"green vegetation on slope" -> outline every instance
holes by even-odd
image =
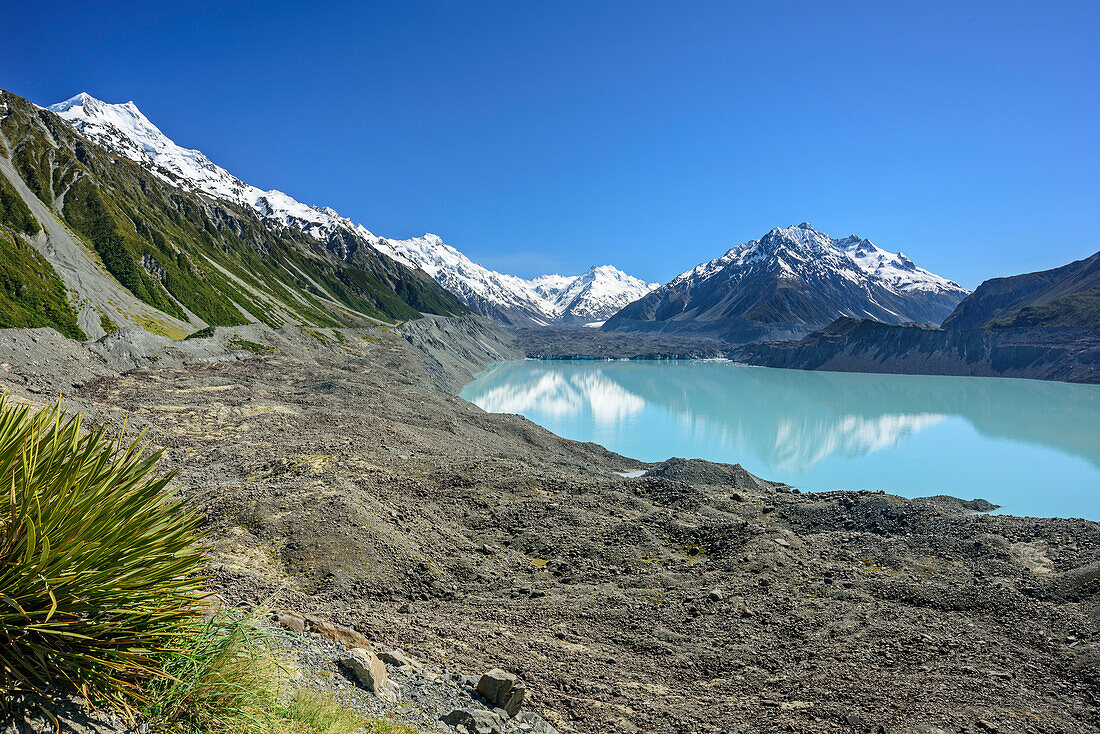
[[[37,234],[41,228],[39,223],[33,216],[29,208],[21,198],[8,180],[0,176],[0,225],[4,225],[28,235],[32,236]]]
[[[1010,316],[993,322],[991,327],[1079,327],[1100,328],[1100,288],[1093,288],[1064,296],[1043,304],[1023,308]]]
[[[108,209],[96,186],[85,179],[77,183],[67,197],[65,203],[66,220],[91,243],[107,269],[115,279],[142,301],[176,317],[183,319],[185,315],[179,307],[138,263],[133,240],[121,227]]]
[[[43,256],[10,231],[0,227],[0,328],[35,327],[52,327],[65,336],[82,341],[87,337],[77,324],[76,314],[70,305],[63,284]]]
[[[254,212],[176,189],[129,160],[117,156],[80,136],[58,117],[10,94],[0,92],[11,111],[0,122],[0,129],[12,148],[12,161],[31,190],[90,244],[109,273],[140,300],[184,321],[188,310],[212,325],[230,326],[247,322],[246,312],[274,329],[290,320],[321,327],[357,326],[364,322],[357,314],[385,321],[416,319],[424,311],[450,315],[468,312],[458,299],[422,273],[399,265],[369,248],[352,265],[338,259],[309,236],[291,228],[276,229],[261,221]]]

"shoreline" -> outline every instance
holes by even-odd
[[[1100,384],[1096,356],[1100,351],[1100,334],[1094,329],[1020,329],[949,331],[920,327],[896,326],[854,319],[842,319],[797,341],[730,343],[706,337],[664,332],[605,332],[598,330],[562,327],[521,327],[509,329],[527,357],[569,360],[605,359],[648,360],[722,358],[742,364],[788,369],[861,373],[988,377],[1064,382],[1078,384]]]

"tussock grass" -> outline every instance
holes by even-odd
[[[64,420],[59,407],[38,410],[11,405],[4,396],[0,402],[0,691],[45,693],[69,685],[90,698],[126,707],[144,697],[143,681],[160,674],[160,655],[179,649],[182,639],[193,631],[202,587],[203,556],[196,545],[195,516],[170,497],[170,475],[153,476],[161,452],[148,453],[141,437],[126,446],[108,439],[103,428],[82,434],[80,416]]]
[[[354,732],[367,731],[368,723],[362,717],[341,708],[330,700],[312,691],[298,690],[291,697],[285,708],[285,715],[289,725],[311,732],[320,732],[324,734],[350,734]]]
[[[256,610],[246,614],[232,611],[215,616],[197,627],[186,648],[168,656],[163,671],[170,676],[153,681],[149,703],[141,713],[158,734],[418,734],[417,730],[401,723],[378,717],[365,718],[343,708],[330,698],[308,689],[285,690],[290,668],[281,661],[275,633],[261,622],[269,614]]]
[[[184,734],[267,734],[278,730],[276,713],[282,668],[277,664],[271,648],[270,633],[261,627],[258,612],[243,614],[230,611],[196,622],[181,649],[163,655],[161,659],[163,675],[152,680],[149,686],[148,704],[142,710],[143,716],[155,725],[157,731]]]

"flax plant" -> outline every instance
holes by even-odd
[[[121,706],[128,710],[147,699],[148,682],[166,676],[160,661],[181,650],[200,617],[203,560],[195,532],[196,516],[171,497],[171,475],[154,474],[161,452],[149,452],[142,436],[127,445],[109,439],[103,427],[83,433],[81,415],[65,420],[59,406],[38,410],[14,405],[0,395],[0,704],[17,692],[46,694],[71,686],[92,700]]]

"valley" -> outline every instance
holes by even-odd
[[[1100,524],[1081,518],[997,515],[981,488],[998,480],[995,471],[948,494],[863,486],[844,492],[834,479],[812,487],[744,467],[733,453],[697,458],[710,434],[741,431],[737,411],[754,409],[766,419],[746,427],[737,451],[790,458],[813,452],[792,430],[853,454],[954,410],[979,417],[1029,391],[927,390],[911,401],[865,375],[779,374],[779,386],[731,380],[727,372],[658,389],[654,378],[628,384],[593,378],[600,365],[526,366],[553,388],[555,371],[586,372],[587,405],[612,419],[637,400],[672,404],[702,436],[685,444],[644,435],[660,451],[643,456],[614,453],[598,430],[573,442],[511,412],[528,406],[568,414],[568,395],[504,382],[490,414],[458,396],[485,368],[529,357],[575,361],[720,359],[801,370],[918,373],[1100,383],[1095,299],[1097,256],[1044,272],[988,281],[972,292],[858,236],[835,239],[806,223],[773,229],[660,285],[602,265],[575,276],[514,277],[478,264],[437,236],[385,238],[334,211],[246,183],[204,156],[169,139],[133,103],[109,104],[85,94],[46,108],[0,91],[0,384],[17,403],[42,406],[55,399],[115,435],[142,429],[176,476],[178,497],[201,518],[213,609],[264,609],[264,624],[288,630],[289,684],[422,729],[466,734],[816,732],[1096,732],[1100,702],[1097,612],[1100,595]],[[1017,415],[1017,435],[1042,435],[1060,451],[1093,456],[1089,385],[1045,385],[1025,407],[1038,415],[1052,401],[1082,412],[1056,439]],[[523,717],[474,690],[496,668],[510,670],[527,685]],[[369,674],[353,674],[348,644],[382,655]],[[1028,475],[1039,493],[1052,481],[1093,481],[1040,472]],[[145,730],[116,716],[102,734]],[[69,699],[29,710],[66,712]],[[801,410],[793,422],[779,414],[784,402]],[[875,383],[883,404],[856,392]]]

